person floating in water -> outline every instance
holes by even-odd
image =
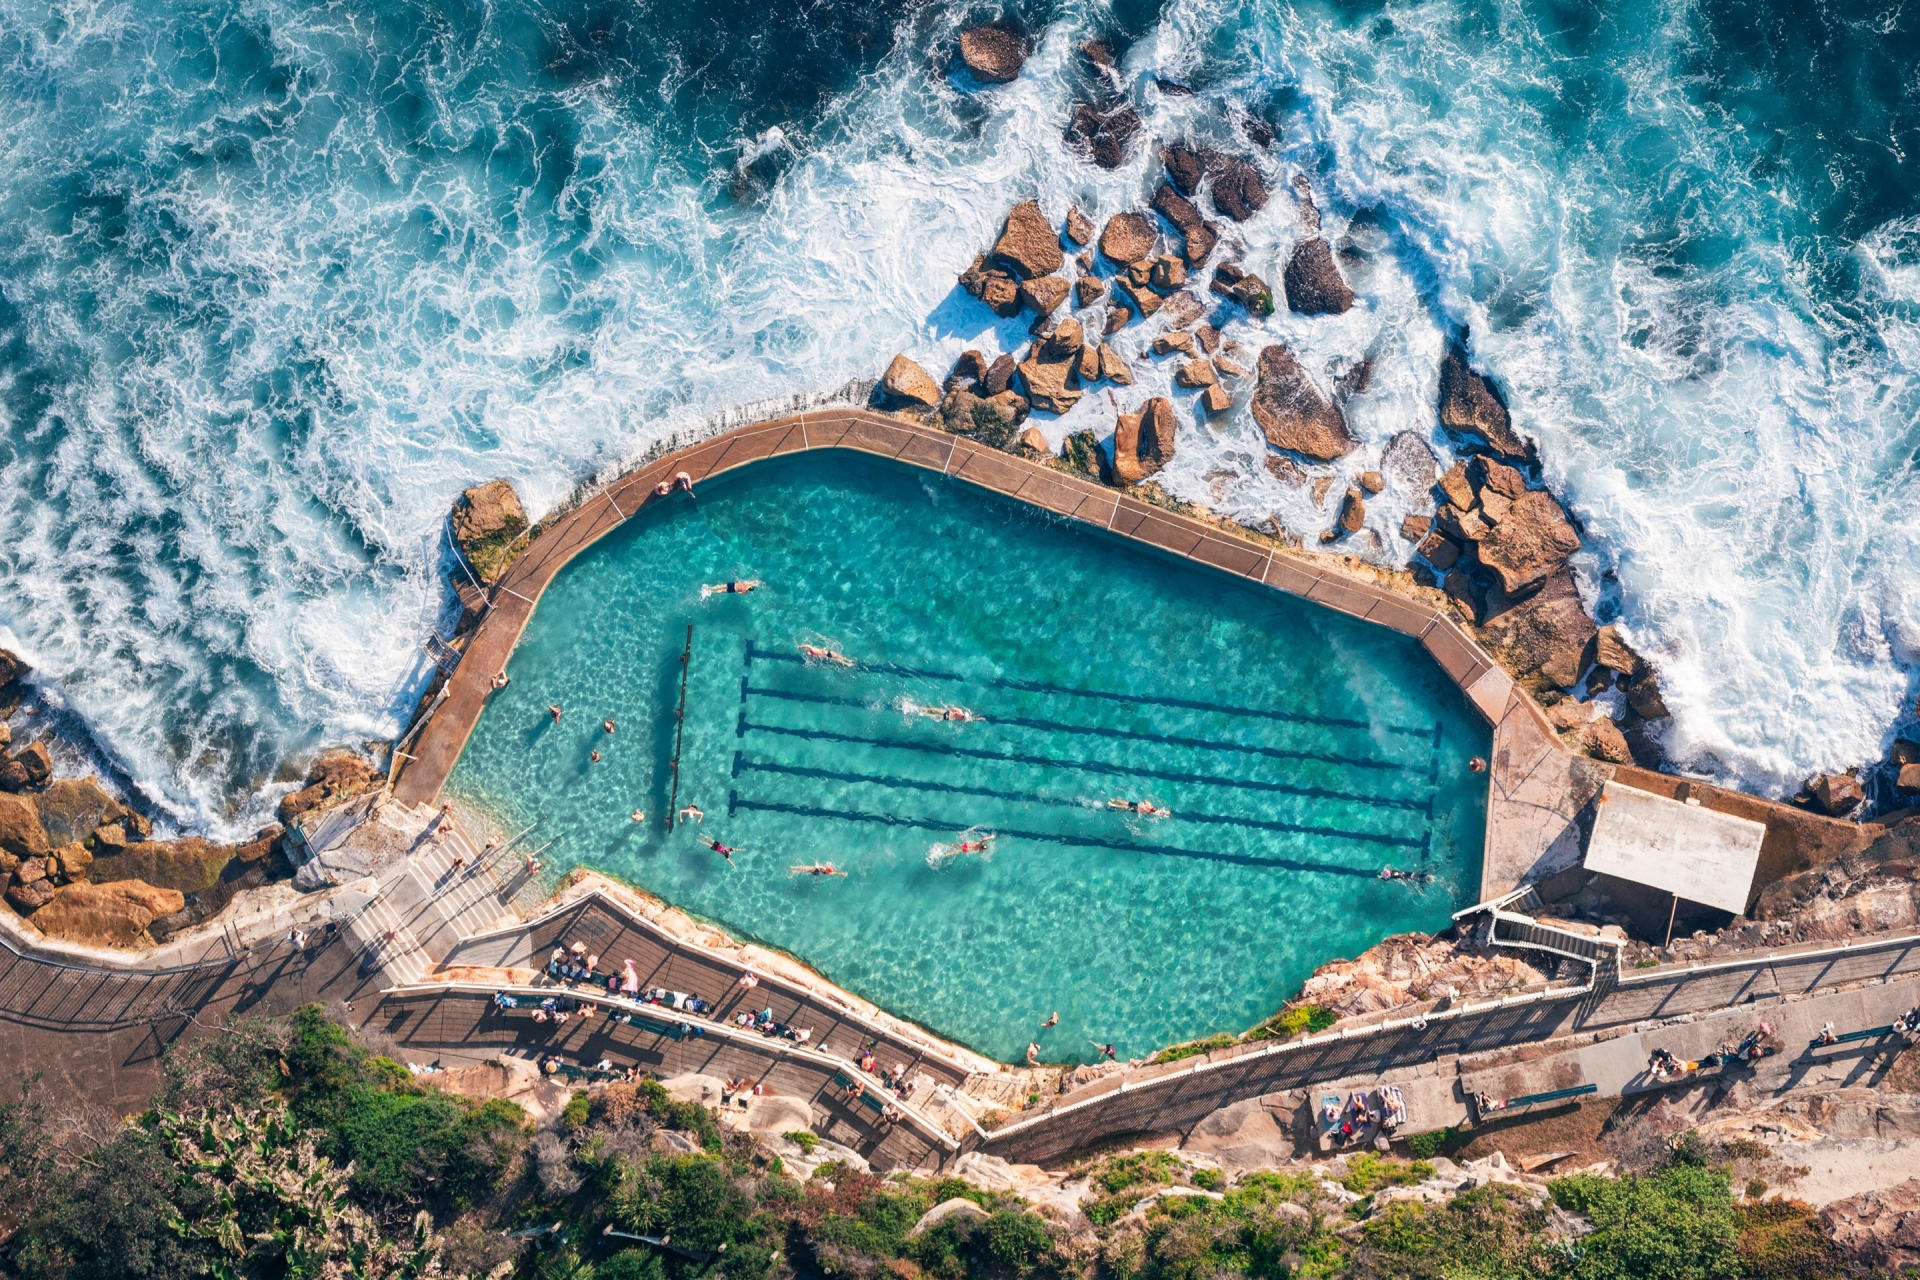
[[[808,874],[816,876],[847,876],[847,872],[838,869],[830,862],[816,862],[809,864],[797,864],[789,866],[790,873],[799,874]]]
[[[511,682],[504,669],[501,669],[492,677],[491,684],[492,689],[496,691],[504,688]]]
[[[694,804],[690,803],[679,811],[678,818],[682,823],[690,819],[697,824],[702,823],[705,813]]]
[[[985,858],[991,858],[993,841],[998,837],[993,833],[980,833],[979,828],[975,827],[959,833],[957,840],[950,843],[943,842],[932,845],[927,858],[927,865],[937,870],[953,859],[964,854],[979,855]]]
[[[957,852],[964,854],[976,854],[986,852],[997,837],[994,833],[989,833],[976,840],[970,840],[962,839],[957,846]]]
[[[1050,1015],[1048,1019],[1041,1024],[1042,1029],[1051,1028],[1058,1025],[1059,1017],[1057,1011],[1053,1011]]]
[[[1378,874],[1378,878],[1385,881],[1405,881],[1418,884],[1425,884],[1431,882],[1433,878],[1431,873],[1406,871],[1393,868],[1382,868]]]
[[[640,808],[636,808],[631,815],[631,820],[636,823],[640,823],[646,821],[646,815],[644,810]]]
[[[593,749],[590,753],[590,760],[595,763],[601,762],[603,757],[598,749]]]
[[[724,858],[730,866],[733,865],[732,855],[737,850],[733,847],[727,846],[710,836],[701,835],[701,842]]]
[[[610,735],[616,733],[616,726],[613,719],[610,718],[603,720],[603,731]]]
[[[1484,773],[1487,769],[1487,762],[1481,757],[1475,756],[1469,760],[1468,766],[1471,771],[1477,773]]]
[[[824,661],[850,668],[856,665],[852,659],[830,648],[801,643],[797,647],[805,658],[815,661]]]
[[[756,579],[730,581],[719,584],[703,585],[700,590],[701,598],[706,599],[718,594],[746,594],[763,585],[763,581]]]
[[[1133,812],[1145,816],[1164,818],[1170,816],[1171,810],[1158,807],[1150,800],[1130,801],[1123,798],[1110,798],[1107,804],[1109,809]]]
[[[562,715],[562,707],[558,705],[549,705],[548,710],[554,723],[558,723],[561,719]]]

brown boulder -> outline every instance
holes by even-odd
[[[83,840],[98,828],[121,822],[128,812],[104,790],[94,778],[62,779],[51,784],[36,800],[39,816],[51,844],[57,846]]]
[[[451,518],[452,533],[459,548],[482,583],[491,585],[499,580],[524,545],[529,526],[523,507],[510,483],[503,478],[465,491],[454,506]]]
[[[0,759],[0,791],[17,793],[31,790],[31,778],[25,766],[11,759]]]
[[[1136,283],[1126,276],[1120,276],[1113,281],[1117,299],[1124,305],[1130,307],[1144,318],[1158,312],[1166,301],[1144,283]]]
[[[1435,568],[1443,572],[1452,568],[1458,563],[1463,551],[1461,544],[1435,530],[1423,536],[1417,549]]]
[[[1329,461],[1351,452],[1359,444],[1348,433],[1341,412],[1318,391],[1287,347],[1275,344],[1264,349],[1259,358],[1259,382],[1252,404],[1253,415],[1269,442],[1278,448],[1292,450],[1319,461]]]
[[[1122,102],[1102,107],[1086,103],[1076,104],[1066,135],[1069,145],[1101,168],[1112,170],[1125,163],[1129,146],[1142,128],[1140,118],[1129,105]]]
[[[1582,746],[1588,756],[1617,764],[1633,764],[1632,755],[1625,739],[1615,722],[1609,717],[1603,715],[1595,718],[1584,728],[1582,735]]]
[[[1404,540],[1418,544],[1428,536],[1433,524],[1431,517],[1420,515],[1407,515],[1403,519],[1400,529],[1400,537]]]
[[[1479,438],[1500,456],[1522,458],[1528,455],[1528,445],[1513,431],[1509,413],[1504,401],[1491,381],[1468,366],[1466,351],[1460,342],[1450,345],[1441,367],[1439,417],[1446,426]]]
[[[1911,795],[1920,794],[1920,763],[1908,763],[1900,766],[1896,778],[1896,790],[1903,795]]]
[[[1477,495],[1468,477],[1467,467],[1464,462],[1457,462],[1437,480],[1436,485],[1447,503],[1462,511],[1469,510],[1477,503]]]
[[[1635,674],[1641,667],[1641,660],[1624,641],[1614,624],[1608,624],[1597,631],[1593,649],[1589,656],[1594,663],[1628,676]]]
[[[304,815],[364,793],[373,783],[374,775],[370,765],[362,758],[350,752],[335,751],[323,754],[312,763],[303,788],[282,798],[278,806],[278,817],[282,824],[289,824]]]
[[[1516,469],[1485,455],[1477,455],[1468,461],[1467,468],[1473,488],[1483,504],[1496,497],[1503,497],[1509,500],[1518,500],[1529,490],[1524,475]]]
[[[0,849],[25,857],[44,855],[50,847],[46,831],[40,820],[36,805],[31,799],[13,795],[0,794]]]
[[[19,884],[31,884],[49,878],[50,872],[47,857],[31,857],[23,860],[15,871],[15,878]]]
[[[1255,314],[1264,316],[1273,314],[1274,308],[1272,291],[1258,275],[1246,272],[1235,264],[1222,264],[1215,268],[1209,287],[1212,292],[1236,302]]]
[[[1089,276],[1081,278],[1074,286],[1076,306],[1084,308],[1093,305],[1103,296],[1104,287],[1098,279]]]
[[[30,787],[42,787],[51,780],[53,768],[49,751],[44,743],[35,741],[15,754],[11,761],[24,771]]]
[[[72,881],[87,878],[95,856],[82,844],[74,843],[61,846],[47,856],[57,865],[58,873]]]
[[[1068,281],[1056,276],[1045,276],[1026,281],[1019,288],[1020,297],[1023,304],[1041,316],[1049,315],[1065,301],[1072,288]]]
[[[1156,290],[1163,293],[1170,293],[1183,287],[1187,280],[1186,266],[1180,258],[1172,255],[1164,255],[1155,259],[1152,265],[1149,284]]]
[[[956,390],[943,401],[940,410],[943,424],[949,431],[978,439],[989,447],[1006,449],[1016,440],[1018,428],[1027,415],[1027,401],[1009,390],[990,397],[980,397],[963,390]]]
[[[99,946],[132,947],[146,945],[145,931],[151,922],[184,909],[185,901],[182,892],[148,885],[134,879],[107,884],[73,884],[34,915],[33,924],[46,936],[70,942]]]
[[[1003,353],[995,358],[987,370],[984,381],[985,390],[988,397],[996,396],[1008,390],[1017,367],[1017,362],[1012,355]]]
[[[1019,313],[1021,305],[1018,283],[1011,275],[990,265],[987,254],[977,255],[973,265],[961,274],[959,281],[963,288],[983,302],[999,316],[1009,318]]]
[[[1017,204],[1009,213],[1002,233],[991,251],[992,259],[1005,264],[1020,279],[1029,279],[1052,274],[1061,268],[1065,260],[1059,237],[1033,199]]]
[[[1092,242],[1095,230],[1090,219],[1075,206],[1070,208],[1067,216],[1065,230],[1067,238],[1077,245],[1086,245]]]
[[[1175,379],[1176,384],[1184,388],[1200,388],[1217,384],[1217,377],[1211,363],[1205,359],[1196,359],[1186,363],[1176,372]]]
[[[946,384],[949,388],[962,388],[971,390],[985,379],[987,371],[987,362],[980,351],[968,349],[956,361],[948,376]]]
[[[1132,385],[1133,379],[1129,367],[1110,344],[1103,343],[1098,347],[1101,377],[1120,385]]]
[[[1648,666],[1623,686],[1625,695],[1634,713],[1644,720],[1655,720],[1667,717],[1670,713],[1664,702],[1655,672]]]
[[[1330,247],[1324,239],[1316,236],[1302,241],[1296,246],[1284,270],[1283,281],[1289,308],[1295,313],[1310,316],[1344,313],[1352,307],[1355,296],[1335,265]]]
[[[1512,503],[1505,516],[1480,541],[1480,562],[1500,576],[1503,590],[1514,595],[1557,571],[1581,543],[1557,501],[1544,490],[1530,490]]]
[[[1853,811],[1865,799],[1864,792],[1856,778],[1847,774],[1836,774],[1817,777],[1808,787],[1818,808],[1829,816],[1841,817]]]
[[[1582,605],[1571,574],[1562,568],[1551,575],[1535,592],[1489,619],[1480,630],[1482,642],[1516,679],[1540,673],[1556,685],[1567,686],[1579,677],[1581,660],[1596,628]]]
[[[1053,452],[1044,435],[1036,427],[1027,427],[1018,438],[1018,444],[1039,454],[1051,456]]]
[[[1200,154],[1178,143],[1162,147],[1161,156],[1170,181],[1181,195],[1191,197],[1197,189],[1204,174],[1204,161]]]
[[[1269,195],[1257,170],[1243,160],[1225,160],[1216,171],[1211,192],[1214,205],[1220,212],[1238,222],[1245,222],[1266,205]]]
[[[1222,385],[1216,383],[1206,387],[1200,399],[1202,405],[1209,414],[1216,414],[1224,413],[1232,407],[1232,394]]]
[[[931,407],[938,404],[941,398],[939,386],[923,367],[903,354],[897,354],[890,363],[881,380],[881,390],[895,401],[913,403]]]
[[[1027,391],[1027,398],[1034,408],[1053,413],[1064,413],[1081,399],[1081,391],[1071,386],[1077,363],[1077,348],[1073,355],[1057,358],[1043,358],[1044,346],[1037,345],[1033,356],[1019,365],[1018,370]]]
[[[1072,468],[1092,477],[1107,481],[1110,473],[1105,453],[1090,430],[1083,430],[1069,435],[1063,443],[1062,458]]]
[[[1161,470],[1175,453],[1176,421],[1171,403],[1163,397],[1154,397],[1146,402],[1139,412],[1120,416],[1113,439],[1113,482],[1124,487],[1134,484]]]
[[[1193,334],[1182,331],[1174,331],[1156,336],[1151,345],[1152,352],[1157,355],[1165,355],[1177,351],[1189,354],[1193,354],[1195,341]]]
[[[31,666],[10,650],[0,649],[0,686],[8,685],[22,678],[32,670]]]
[[[1164,183],[1157,189],[1152,207],[1179,231],[1183,239],[1182,255],[1190,267],[1198,267],[1212,252],[1218,241],[1217,234],[1207,222],[1193,203],[1168,184]]]
[[[1204,311],[1204,306],[1192,292],[1183,291],[1172,294],[1164,299],[1163,316],[1171,326],[1185,326],[1200,318]]]
[[[1357,532],[1363,527],[1366,513],[1364,495],[1360,489],[1349,487],[1336,523],[1342,532],[1350,534]]]
[[[175,841],[131,843],[110,856],[103,850],[96,850],[96,857],[89,871],[89,879],[98,884],[136,879],[152,885],[185,893],[200,893],[218,883],[235,850],[229,846],[217,845],[198,837],[189,837]]]
[[[1046,337],[1039,350],[1041,358],[1052,360],[1077,356],[1085,345],[1084,328],[1078,320],[1069,318],[1061,323]]]
[[[1385,481],[1380,472],[1374,471],[1367,471],[1359,474],[1356,478],[1359,487],[1369,495],[1377,495],[1385,490]]]
[[[7,887],[4,895],[7,901],[23,914],[31,913],[51,902],[59,892],[59,888],[49,879],[42,878],[29,883],[15,883]]]
[[[1110,336],[1126,326],[1131,317],[1131,313],[1125,304],[1116,296],[1114,305],[1108,310],[1103,327],[1104,334]]]
[[[1143,215],[1135,213],[1121,213],[1110,218],[1100,236],[1099,245],[1101,252],[1112,261],[1123,266],[1149,258],[1155,245],[1156,233],[1151,221]]]
[[[1019,31],[1003,24],[981,24],[962,29],[959,39],[960,59],[975,79],[989,84],[1007,83],[1015,80],[1028,55],[1027,42]]]

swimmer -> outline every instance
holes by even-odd
[[[1171,815],[1170,809],[1157,807],[1151,800],[1129,801],[1122,798],[1110,798],[1107,804],[1109,809],[1132,812],[1151,817],[1166,817]]]
[[[603,721],[603,730],[610,735],[616,732],[616,726],[614,721],[610,718]]]
[[[697,824],[702,822],[705,814],[695,805],[691,803],[679,810],[678,819],[683,822],[690,819]]]
[[[974,854],[986,852],[997,837],[995,834],[989,834],[976,841],[961,840],[957,846],[957,851],[962,854]]]
[[[1382,868],[1378,874],[1377,878],[1384,881],[1405,881],[1417,884],[1423,884],[1430,883],[1434,877],[1429,872],[1412,872],[1389,868]]]
[[[725,845],[712,837],[704,835],[700,837],[703,844],[722,856],[731,867],[733,865],[732,856],[736,849]]]
[[[598,749],[595,749],[590,752],[590,760],[595,763],[601,762],[603,758]]]
[[[644,822],[646,819],[646,815],[643,809],[637,808],[631,813],[631,820],[636,823]]]
[[[491,688],[496,691],[504,688],[511,682],[504,669],[500,669],[492,678],[491,683]]]
[[[1037,1065],[1040,1047],[1036,1042],[1030,1042],[1027,1048],[1026,1055],[1026,1060],[1029,1065]]]
[[[1041,1024],[1042,1029],[1051,1028],[1058,1025],[1059,1016],[1056,1010],[1050,1014],[1048,1019]]]
[[[831,662],[837,665],[851,668],[856,664],[849,658],[832,649],[803,643],[797,646],[803,656],[810,660]]]
[[[1481,757],[1475,756],[1469,760],[1468,766],[1471,771],[1477,773],[1482,773],[1486,772],[1488,766],[1485,760]]]
[[[553,723],[557,723],[561,720],[562,714],[562,707],[558,705],[550,705],[548,708]]]
[[[526,858],[526,869],[529,874],[536,874],[541,868],[541,864],[539,860],[535,855],[530,853]]]
[[[811,864],[796,864],[789,867],[790,873],[802,873],[817,876],[848,876],[847,872],[836,869],[832,863],[815,862]]]
[[[707,599],[717,594],[746,594],[763,585],[763,581],[756,579],[748,579],[725,582],[720,584],[702,585],[700,593],[702,599]]]
[[[984,717],[956,705],[945,706],[941,705],[915,707],[919,714],[925,717],[947,722],[958,722],[962,723],[982,721]]]

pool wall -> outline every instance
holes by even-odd
[[[949,433],[873,412],[827,409],[742,427],[646,463],[607,484],[544,528],[493,589],[488,608],[430,714],[396,782],[396,797],[409,805],[436,801],[484,709],[493,673],[504,669],[548,584],[571,560],[655,499],[654,487],[684,471],[695,484],[765,459],[818,450],[849,450],[948,476],[1106,531],[1162,553],[1252,581],[1417,638],[1495,730],[1480,897],[1493,897],[1579,853],[1573,820],[1580,806],[1568,776],[1596,763],[1569,755],[1537,706],[1447,612],[1341,570],[1331,558],[1300,553],[1242,531],[1171,511],[1045,463],[1013,456]]]

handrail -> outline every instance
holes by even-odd
[[[496,993],[526,995],[536,999],[565,995],[581,1001],[614,1008],[654,1020],[662,1006],[645,1004],[622,995],[594,993],[583,995],[560,988],[539,987],[528,984],[484,984],[461,981],[422,981],[398,984],[383,990],[382,996],[424,994],[452,991],[489,996]],[[853,1061],[796,1043],[767,1037],[757,1032],[749,1034],[724,1022],[696,1021],[686,1016],[679,1020],[700,1029],[703,1034],[749,1046],[762,1053],[776,1053],[798,1058],[814,1065],[851,1073],[852,1080],[866,1076]],[[957,1150],[960,1143],[908,1101],[893,1098],[894,1107],[950,1150]]]

